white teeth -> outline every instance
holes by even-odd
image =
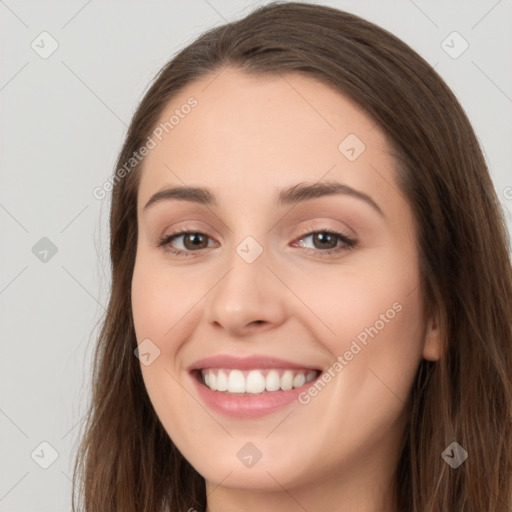
[[[279,373],[275,370],[270,370],[266,377],[266,383],[265,387],[267,391],[276,391],[280,389],[280,380]]]
[[[227,391],[228,387],[228,378],[226,372],[220,369],[217,375],[216,386],[216,390],[219,391]]]
[[[270,392],[282,390],[287,391],[302,386],[306,383],[311,382],[317,375],[317,371],[293,370],[280,370],[276,369],[264,370],[255,370],[245,371],[234,369],[209,369],[202,371],[203,380],[204,384],[212,390],[222,392],[256,394],[261,393],[265,391]]]
[[[213,390],[217,390],[216,383],[216,376],[215,374],[211,369],[208,374],[209,383],[208,386]]]
[[[260,372],[256,370],[251,370],[247,376],[245,386],[247,393],[262,393],[265,389],[265,378]]]
[[[231,393],[245,393],[246,389],[245,388],[245,379],[242,371],[238,370],[232,370],[229,374],[228,381],[228,388],[227,390]]]
[[[314,371],[310,371],[306,376],[305,381],[308,382],[312,381],[315,377],[316,376],[316,372]]]
[[[283,374],[281,378],[281,389],[285,391],[292,389],[293,385],[293,374],[290,370],[286,370]]]
[[[293,380],[293,387],[296,388],[302,386],[305,382],[305,376],[301,373],[300,373],[296,375]]]

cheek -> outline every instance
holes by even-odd
[[[384,308],[391,305],[386,301],[382,302],[384,306],[375,310],[380,315],[369,318],[363,329],[355,337],[350,348],[344,355],[352,358],[344,370],[345,382],[343,397],[351,396],[351,402],[356,408],[354,422],[365,421],[377,427],[389,425],[397,419],[405,407],[410,390],[421,359],[422,347],[422,329],[418,294],[407,295],[396,294],[399,298],[389,309]],[[351,353],[358,350],[357,345],[362,349],[353,357]]]
[[[137,258],[132,279],[131,293],[132,311],[136,336],[139,343],[144,339],[148,338],[159,345],[160,333],[164,327],[165,317],[165,309],[161,292],[157,286],[157,276],[153,274],[140,258]]]
[[[378,412],[383,419],[397,413],[404,405],[420,361],[423,347],[423,324],[421,294],[417,267],[411,254],[397,252],[384,254],[373,262],[360,261],[361,266],[336,269],[329,274],[305,276],[294,290],[315,313],[308,327],[330,354],[335,383],[332,389],[340,403],[351,408],[361,421],[368,421],[367,416]]]
[[[142,253],[137,255],[131,286],[133,319],[136,335],[139,342],[143,339],[149,338],[157,344],[161,350],[169,350],[168,340],[176,338],[175,333],[182,328],[184,319],[197,300],[196,293],[191,293],[191,288],[188,281],[184,283],[176,269],[162,268],[161,264],[156,263]]]
[[[180,340],[187,339],[188,334],[182,330],[187,323],[183,321],[191,307],[190,287],[185,286],[176,275],[160,267],[142,251],[137,256],[131,286],[133,321],[138,344],[149,339],[153,345],[151,349],[151,363],[146,366],[141,358],[141,371],[145,387],[156,414],[171,437],[179,439],[184,435],[180,421],[174,417],[173,411],[180,410],[186,411],[191,408],[190,397],[177,380],[178,372],[176,354],[179,350]],[[194,433],[197,427],[188,422],[189,431]],[[185,297],[187,301],[180,300],[180,297]]]
[[[361,258],[350,264],[301,273],[300,278],[290,274],[286,276],[287,282],[293,282],[293,290],[305,306],[302,318],[311,318],[309,328],[315,331],[318,337],[331,353],[337,355],[349,349],[352,341],[356,339],[364,346],[366,341],[369,347],[371,339],[388,340],[392,338],[397,340],[391,344],[398,349],[407,339],[416,341],[421,331],[421,303],[419,293],[419,273],[413,259],[398,252],[384,251],[376,257]]]

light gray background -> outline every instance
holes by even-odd
[[[70,511],[72,464],[81,423],[89,398],[90,362],[99,320],[107,303],[109,280],[108,241],[108,200],[98,201],[91,193],[110,176],[131,115],[155,73],[176,52],[204,30],[247,13],[262,2],[224,0],[158,1],[0,1],[1,73],[0,81],[1,129],[0,219],[2,238],[0,256],[0,312],[3,332],[0,357],[0,512]],[[348,10],[378,24],[399,36],[431,63],[455,92],[474,126],[486,156],[497,191],[512,227],[512,140],[512,1],[340,0],[320,3]],[[456,59],[447,54],[441,43],[455,30],[469,43],[469,48]],[[48,237],[59,251],[43,263],[31,250],[42,237]],[[58,42],[58,49],[45,60],[31,48],[32,42],[49,49],[49,40],[38,37],[45,30]],[[447,40],[453,52],[461,48],[461,39]]]

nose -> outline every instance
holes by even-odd
[[[208,322],[217,329],[222,329],[231,336],[239,337],[276,328],[286,320],[286,299],[291,300],[287,295],[287,289],[276,276],[275,270],[271,270],[267,267],[264,253],[251,263],[244,261],[236,252],[229,262],[230,266],[208,296],[207,310],[206,314]]]

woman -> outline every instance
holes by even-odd
[[[75,470],[85,511],[281,510],[510,512],[512,503],[511,375],[512,355],[512,279],[505,222],[474,132],[454,95],[424,59],[390,33],[349,13],[317,5],[289,3],[265,5],[239,21],[210,30],[174,57],[161,71],[133,117],[112,181],[111,232],[112,285],[111,298],[95,355],[93,400]]]

